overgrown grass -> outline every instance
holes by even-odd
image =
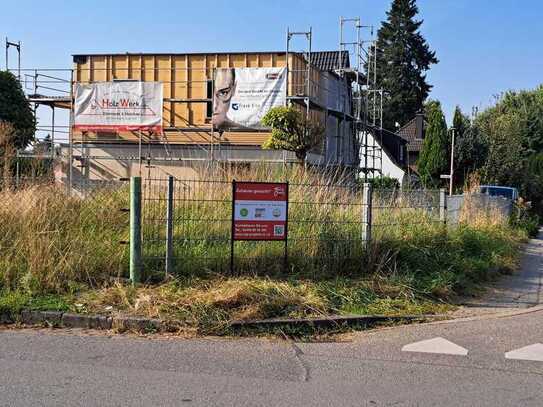
[[[474,293],[482,283],[516,267],[519,245],[527,235],[494,214],[470,214],[469,220],[451,229],[437,221],[436,212],[403,198],[374,212],[373,244],[366,251],[361,236],[361,192],[354,187],[303,171],[276,174],[259,170],[251,174],[223,174],[217,184],[194,183],[175,192],[186,194],[176,207],[176,258],[174,279],[163,283],[162,263],[153,259],[163,254],[164,227],[151,222],[165,212],[164,190],[146,187],[146,198],[154,198],[144,211],[144,236],[156,238],[158,243],[144,242],[147,284],[136,288],[122,283],[127,275],[127,247],[120,244],[128,236],[128,214],[120,210],[128,206],[127,188],[99,190],[83,198],[66,196],[63,190],[52,187],[35,187],[17,191],[0,191],[0,290],[0,312],[16,312],[22,308],[71,310],[77,312],[126,314],[182,320],[187,328],[202,333],[226,333],[230,321],[282,317],[360,314],[410,315],[447,312],[455,295]],[[282,261],[283,243],[236,243],[235,273],[230,275],[230,178],[276,180],[288,176],[291,186],[288,267]]]
[[[92,287],[101,284],[109,278],[121,275],[127,270],[127,248],[120,244],[122,240],[126,240],[128,220],[126,213],[121,212],[121,208],[126,208],[128,195],[126,188],[98,191],[89,198],[68,197],[62,188],[49,186],[37,186],[15,192],[11,191],[0,191],[0,274],[0,288],[7,290],[21,289],[31,293],[58,292],[68,292],[75,283],[85,283]]]

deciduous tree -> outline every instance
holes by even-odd
[[[305,115],[292,106],[286,107],[281,106],[270,109],[261,121],[263,125],[271,128],[271,134],[268,140],[261,146],[266,149],[281,149],[294,152],[296,156],[299,160],[305,160],[307,153],[313,148],[321,144],[323,140],[324,132],[324,127],[317,123],[306,119]]]
[[[453,124],[455,131],[455,148],[454,157],[455,177],[454,181],[455,185],[464,185],[469,176],[484,165],[487,153],[487,146],[477,126],[471,123],[470,119],[466,115],[462,113],[461,108],[457,106],[454,113]]]
[[[11,123],[15,131],[14,147],[19,149],[27,147],[34,138],[36,123],[34,115],[27,99],[17,78],[11,73],[7,71],[0,71],[0,121]]]

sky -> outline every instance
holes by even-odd
[[[196,1],[136,0],[128,1],[95,0],[91,1],[73,0],[0,0],[0,37],[22,42],[22,68],[71,68],[71,53],[164,52],[277,51],[285,50],[285,30],[305,31],[312,27],[314,33],[313,50],[338,50],[340,17],[361,17],[363,25],[381,25],[392,0],[283,0],[261,1],[236,0],[224,1],[214,0]],[[418,0],[419,18],[425,21],[420,29],[440,61],[428,73],[428,82],[434,86],[430,97],[440,100],[449,122],[456,104],[469,114],[475,105],[481,110],[492,104],[496,96],[505,90],[533,88],[542,83],[543,61],[543,0]],[[10,51],[10,65],[15,68],[16,52]],[[301,40],[294,43],[294,49],[304,50],[305,45]],[[5,67],[5,57],[2,51],[0,66]]]

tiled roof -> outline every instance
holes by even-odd
[[[416,117],[411,120],[399,130],[398,129],[397,134],[402,138],[408,142],[408,146],[407,147],[408,151],[420,152],[422,148],[423,144],[423,139],[417,138]]]
[[[319,69],[323,71],[333,71],[342,68],[350,68],[349,53],[348,51],[320,51],[316,52],[311,52],[311,63]]]

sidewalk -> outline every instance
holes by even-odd
[[[531,239],[524,249],[524,255],[521,261],[521,266],[519,271],[509,276],[505,276],[495,283],[491,285],[488,290],[481,298],[470,300],[463,304],[467,308],[482,308],[489,312],[492,310],[499,311],[503,311],[503,309],[511,309],[528,308],[543,304],[543,229],[541,229],[536,239]]]

